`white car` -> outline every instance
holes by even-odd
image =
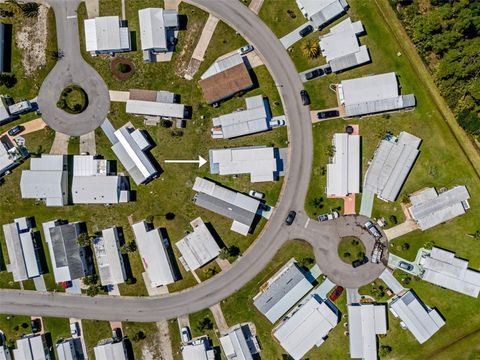
[[[191,340],[191,336],[189,328],[185,326],[186,327],[182,327],[181,332],[181,338],[183,343],[187,343]]]
[[[262,193],[254,190],[250,190],[249,192],[249,196],[256,198],[260,200],[262,200],[265,196],[266,195]]]
[[[318,216],[318,221],[325,221],[337,219],[339,216],[338,212],[334,211],[330,212],[332,213],[322,214]]]
[[[249,44],[243,47],[238,50],[238,54],[243,55],[244,55],[250,52],[254,49],[252,45]]]
[[[286,125],[285,124],[285,120],[281,119],[275,119],[270,121],[270,127],[275,128],[273,127],[278,127]]]
[[[78,330],[78,326],[77,322],[73,322],[75,323],[70,323],[70,329],[72,338],[73,337],[75,337],[79,335]]]

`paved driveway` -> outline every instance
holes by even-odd
[[[80,51],[80,43],[78,33],[78,21],[76,13],[80,0],[48,0],[47,2],[55,12],[58,48],[63,56],[48,75],[41,86],[38,97],[38,103],[43,119],[52,129],[71,136],[79,136],[95,130],[103,121],[109,112],[110,104],[108,89],[102,78],[83,58]],[[80,114],[69,114],[60,109],[56,105],[62,90],[70,84],[76,84],[83,88],[88,96],[88,106],[85,111]]]
[[[300,30],[308,26],[309,25],[313,26],[315,29],[315,27],[313,23],[314,22],[308,21],[307,22],[297,28],[291,32],[280,39],[280,41],[285,48],[286,49],[287,49],[297,42],[302,39],[302,38],[299,33]]]

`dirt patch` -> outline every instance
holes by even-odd
[[[49,7],[45,5],[40,5],[37,18],[22,18],[20,21],[16,30],[15,37],[16,46],[22,51],[22,64],[26,77],[32,74],[37,70],[46,64],[46,54],[48,23],[48,15]]]
[[[182,48],[176,60],[176,67],[175,72],[178,76],[183,78],[186,72],[194,49],[201,35],[205,22],[197,20],[192,23],[189,23],[188,31],[186,32],[186,36],[181,48]]]
[[[124,81],[130,78],[134,74],[135,70],[134,62],[130,59],[125,57],[114,57],[110,63],[110,69],[114,77],[120,81]]]
[[[142,360],[168,360],[173,359],[171,340],[169,334],[168,323],[167,321],[157,322],[158,331],[154,340],[150,342],[145,344],[142,348]]]

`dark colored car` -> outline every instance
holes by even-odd
[[[121,341],[123,337],[122,336],[122,330],[120,328],[116,328],[112,330],[112,339],[115,341]]]
[[[302,101],[303,105],[308,106],[306,105],[310,105],[310,99],[308,94],[305,90],[301,90],[300,93],[300,94]]]
[[[364,258],[360,260],[354,260],[356,261],[352,262],[352,265],[355,269],[356,268],[367,263],[368,261],[368,257],[365,256]]]
[[[299,31],[299,35],[302,37],[304,37],[309,34],[313,32],[314,30],[313,26],[311,25],[309,25],[304,28],[303,28]]]
[[[23,126],[19,125],[16,126],[12,128],[8,131],[8,135],[13,137],[14,136],[22,132],[25,128]]]
[[[414,267],[414,266],[406,262],[402,261],[400,261],[399,264],[399,268],[407,271],[412,271]]]
[[[285,221],[286,225],[291,225],[293,223],[296,216],[296,212],[292,210],[292,211],[289,212],[287,217]]]
[[[310,80],[316,78],[325,74],[324,70],[323,70],[319,68],[305,74],[305,78],[308,80]]]
[[[339,296],[343,293],[344,289],[342,286],[337,286],[334,291],[330,294],[329,299],[332,301],[336,301]]]
[[[339,111],[335,110],[331,110],[329,111],[322,111],[317,113],[317,118],[320,119],[326,119],[336,117],[340,116],[339,115]]]
[[[323,69],[326,75],[331,74],[332,72],[332,70],[330,66],[326,67]]]
[[[41,331],[41,323],[40,319],[36,318],[36,319],[31,320],[31,325],[32,333],[37,333]]]

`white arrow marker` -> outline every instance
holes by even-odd
[[[200,167],[204,165],[208,161],[203,158],[203,157],[199,156],[198,159],[199,160],[166,160],[163,162],[168,163],[198,163],[198,167]]]

